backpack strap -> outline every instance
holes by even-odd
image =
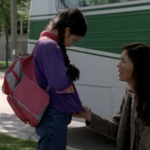
[[[31,54],[32,57],[33,55],[36,45],[38,42],[48,38],[49,37],[44,36],[40,38],[36,43]]]
[[[48,85],[45,90],[47,91],[45,92],[48,92],[50,88],[50,85]]]
[[[35,45],[33,50],[31,54],[32,57],[35,49],[35,47],[38,42],[48,38],[49,37],[44,36],[40,38]],[[49,86],[48,84],[45,90],[47,92],[48,92],[50,88],[50,84]]]

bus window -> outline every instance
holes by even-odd
[[[107,4],[118,3],[124,2],[137,1],[143,1],[141,0],[59,0],[59,4],[58,8],[60,9],[73,8],[83,7],[92,6]]]

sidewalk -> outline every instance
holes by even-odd
[[[93,131],[86,127],[84,123],[78,122],[73,120],[69,126],[67,144],[67,149],[70,150],[116,150],[115,141],[109,139],[103,136],[98,133]],[[34,128],[33,128],[28,125],[26,125],[19,120],[14,114],[7,102],[6,100],[6,96],[2,93],[1,88],[1,87],[3,80],[3,74],[4,73],[0,72],[0,102],[1,100],[0,107],[0,133],[4,133],[10,135],[14,137],[25,139],[31,139],[37,141],[37,136],[35,133]]]

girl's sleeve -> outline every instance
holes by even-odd
[[[73,83],[73,81],[66,75],[67,73],[68,68],[65,65],[62,52],[60,48],[56,45],[54,44],[48,43],[46,47],[45,47],[42,58],[44,69],[45,75],[50,86],[54,88],[57,91],[62,91],[66,89],[72,85]]]

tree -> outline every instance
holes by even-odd
[[[32,0],[19,0],[17,1],[18,5],[17,3],[18,11],[18,18],[24,20],[28,20],[29,16],[29,12],[31,1]]]
[[[5,34],[6,44],[6,48],[5,46],[6,50],[6,67],[8,67],[8,52],[9,38],[8,31],[10,28],[10,5],[9,0],[0,0],[0,26],[2,32],[3,30]]]
[[[8,57],[9,53],[8,55],[9,38],[9,32],[11,28],[10,15],[10,0],[0,0],[0,29],[1,33],[3,31],[5,35],[6,43],[6,47],[5,45],[6,51],[6,67],[8,67]],[[23,20],[28,18],[29,16],[29,9],[31,0],[17,0],[18,16],[19,20],[21,17]]]

